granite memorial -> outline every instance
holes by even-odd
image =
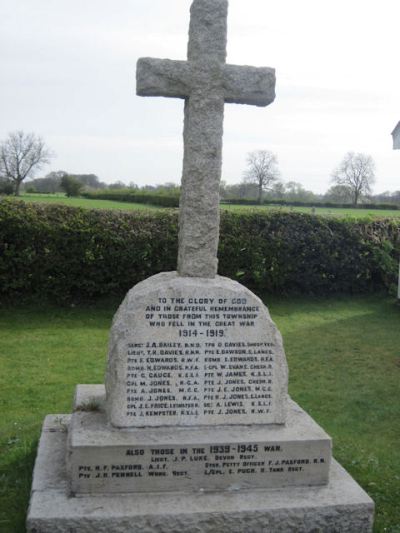
[[[225,102],[265,106],[274,101],[275,74],[273,69],[226,65],[227,0],[196,0],[192,1],[187,62],[145,58],[137,62],[137,91],[138,95],[184,98],[184,151],[177,272],[161,273],[133,286],[115,315],[111,330],[105,385],[77,385],[72,415],[50,415],[45,419],[36,462],[27,527],[29,533],[80,532],[212,532],[216,533],[299,532],[371,532],[373,516],[373,502],[332,457],[330,437],[287,395],[288,373],[282,338],[262,301],[241,284],[217,275],[217,261],[223,113]]]

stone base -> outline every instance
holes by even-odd
[[[69,430],[67,462],[71,494],[95,494],[157,492],[234,490],[264,488],[281,488],[291,486],[314,486],[328,483],[331,457],[331,439],[305,411],[292,401],[288,402],[287,424],[260,425],[140,428],[119,430],[108,425],[103,408],[105,394],[104,385],[77,385],[74,410]]]
[[[103,495],[72,497],[67,496],[68,485],[65,462],[68,426],[71,418],[66,415],[51,415],[46,418],[40,442],[34,473],[30,506],[27,521],[27,533],[192,533],[304,533],[317,531],[321,533],[370,533],[372,529],[374,504],[368,496],[337,462],[332,460],[329,483],[321,487],[293,487],[282,489],[229,491],[219,492],[154,493],[110,496]]]

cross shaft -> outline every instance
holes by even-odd
[[[266,106],[275,99],[275,69],[263,67],[236,66],[226,64],[227,10],[228,0],[194,0],[191,9],[187,61],[176,61],[165,59],[140,58],[137,65],[137,94],[141,96],[159,96],[181,98],[185,99],[184,116],[184,152],[180,206],[178,272],[182,276],[213,278],[217,272],[217,254],[219,235],[219,186],[221,175],[224,102]]]

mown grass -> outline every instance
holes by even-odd
[[[69,197],[59,194],[24,194],[19,197],[19,199],[29,202],[52,204],[61,204],[73,207],[79,207],[89,209],[114,209],[127,211],[138,210],[151,210],[160,209],[160,207],[147,204],[122,202],[106,200]]]
[[[333,438],[335,456],[365,489],[376,502],[375,533],[400,533],[400,453],[399,449],[400,415],[399,377],[400,371],[400,309],[391,298],[375,295],[364,297],[341,297],[325,299],[264,299],[283,335],[290,370],[289,387],[292,397],[313,416]],[[95,306],[65,308],[29,306],[0,309],[0,402],[2,416],[0,426],[0,532],[5,533],[23,533],[37,442],[43,417],[49,413],[70,413],[73,391],[77,383],[103,383],[109,326],[118,303],[112,300]]]
[[[400,210],[371,209],[341,208],[311,207],[289,206],[264,205],[262,206],[236,205],[221,204],[221,208],[229,211],[238,212],[249,212],[250,210],[258,212],[272,211],[285,212],[296,212],[328,216],[360,218],[370,217],[377,218],[383,218],[400,217]]]
[[[400,217],[400,210],[364,209],[345,208],[301,207],[277,206],[267,205],[261,206],[233,205],[221,204],[221,209],[236,212],[245,212],[254,211],[258,212],[275,211],[290,211],[329,216],[361,218],[370,217],[377,218]],[[34,202],[54,204],[62,204],[75,207],[103,209],[136,210],[145,210],[166,209],[159,206],[146,204],[122,202],[107,200],[99,200],[80,198],[69,198],[61,194],[22,194],[19,199],[29,202]]]

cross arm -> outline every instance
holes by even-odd
[[[186,98],[190,93],[190,74],[189,67],[186,61],[179,61],[164,59],[144,58],[140,58],[137,63],[136,78],[137,85],[136,86],[137,95],[142,96],[157,96]]]
[[[228,64],[224,66],[223,80],[224,94],[225,102],[230,103],[246,104],[265,107],[275,100],[275,69],[266,67],[236,66]]]

